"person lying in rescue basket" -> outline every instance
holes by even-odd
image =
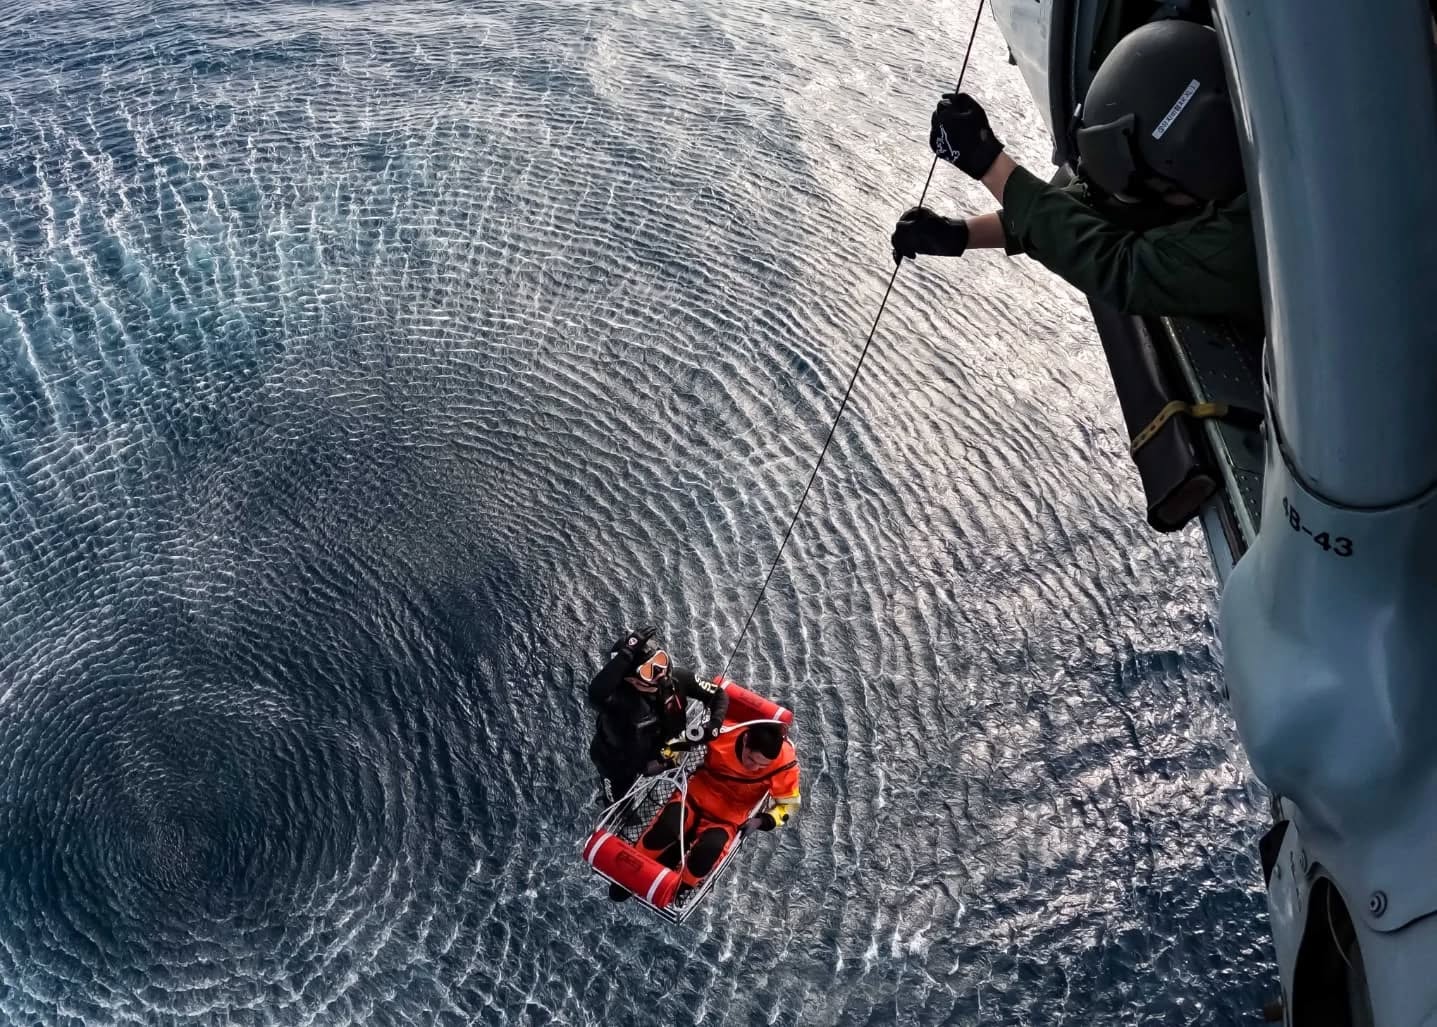
[[[1260,338],[1264,330],[1258,264],[1234,118],[1215,31],[1196,23],[1168,20],[1142,26],[1121,39],[1100,66],[1085,97],[1075,141],[1080,156],[1077,178],[1064,188],[1045,183],[1010,159],[992,132],[984,109],[968,93],[945,94],[931,118],[930,147],[941,157],[984,185],[1003,206],[999,211],[965,219],[945,217],[923,206],[904,212],[891,238],[895,260],[924,254],[958,256],[973,248],[1004,247],[1009,254],[1027,253],[1090,297],[1130,314],[1232,319],[1243,330]]]
[[[669,765],[659,757],[663,741],[684,734],[688,699],[699,700],[709,711],[705,737],[717,737],[729,704],[727,693],[716,684],[698,680],[689,669],[671,664],[669,654],[657,645],[654,626],[644,626],[627,633],[612,645],[608,661],[589,683],[588,702],[598,712],[595,735],[590,745],[590,756],[611,791],[606,799],[601,781],[600,804],[605,805],[622,797],[642,773],[658,773]]]
[[[640,849],[665,867],[681,871],[680,897],[710,872],[738,835],[748,836],[755,831],[770,831],[786,823],[800,802],[799,769],[795,749],[778,722],[763,721],[723,733],[709,742],[703,762],[687,783],[687,804],[677,792],[640,839]],[[623,902],[631,893],[616,883],[609,890],[610,899]],[[766,813],[750,814],[769,795],[774,803]]]

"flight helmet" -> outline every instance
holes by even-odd
[[[1217,35],[1213,29],[1192,22],[1165,20],[1142,25],[1121,39],[1103,61],[1092,81],[1081,108],[1076,140],[1082,168],[1090,181],[1114,197],[1131,202],[1157,197],[1174,189],[1205,202],[1229,202],[1245,189],[1236,125]]]

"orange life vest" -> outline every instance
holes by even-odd
[[[799,770],[795,750],[788,740],[784,739],[778,757],[756,774],[745,768],[735,750],[738,740],[746,731],[725,732],[709,743],[704,762],[689,781],[688,796],[702,817],[737,825],[748,818],[754,808],[766,794],[771,794],[776,802],[796,798],[799,791]]]

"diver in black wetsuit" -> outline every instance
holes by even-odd
[[[609,782],[611,801],[623,796],[640,774],[661,772],[668,764],[659,757],[662,745],[684,735],[688,699],[700,701],[708,709],[707,738],[717,737],[728,707],[728,695],[719,685],[699,681],[689,669],[670,664],[669,655],[654,642],[655,627],[647,626],[629,632],[612,647],[608,663],[592,678],[588,693],[589,702],[598,712],[596,731],[589,752],[602,777]]]

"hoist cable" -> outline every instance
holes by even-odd
[[[752,607],[719,677],[724,678],[761,603],[820,469],[863,366],[864,361],[873,341],[901,265],[901,258],[896,261],[864,345],[816,462]],[[966,50],[954,92],[960,92],[976,37],[984,1],[979,0]],[[935,153],[917,205],[922,206],[936,169],[938,157]]]

